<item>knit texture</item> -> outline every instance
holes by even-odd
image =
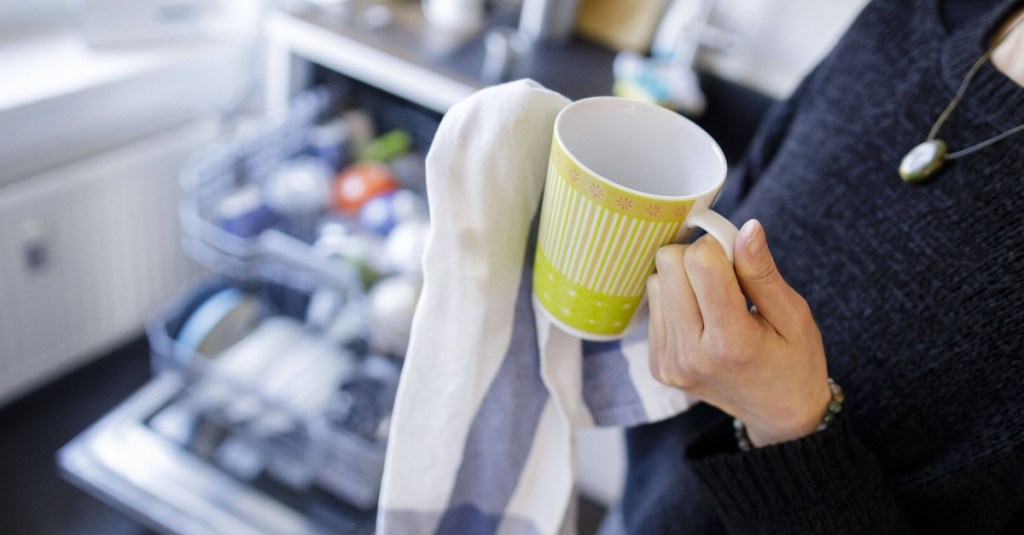
[[[877,0],[867,6],[844,37],[787,102],[770,111],[741,169],[731,179],[729,194],[739,199],[732,220],[761,219],[781,273],[809,302],[825,341],[829,372],[846,392],[846,410],[827,430],[801,439],[744,453],[737,452],[727,417],[707,407],[629,433],[630,468],[620,514],[629,533],[905,533],[1024,533],[1024,306],[1024,133],[948,163],[928,184],[903,184],[896,171],[903,154],[922,141],[1001,21],[1022,5],[1022,1],[978,2],[974,18],[947,31],[936,0]],[[972,82],[966,96],[938,133],[954,152],[1024,123],[1024,90],[988,63]]]

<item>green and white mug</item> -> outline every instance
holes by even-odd
[[[731,262],[737,227],[709,208],[725,181],[727,166],[721,149],[708,133],[681,115],[651,104],[617,97],[597,97],[578,101],[563,108],[556,119],[544,194],[533,275],[533,296],[540,309],[561,329],[583,339],[610,340],[623,337],[638,318],[645,292],[646,278],[653,272],[655,252],[662,246],[687,239],[695,226],[704,229],[722,244]]]

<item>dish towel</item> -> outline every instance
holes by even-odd
[[[668,418],[692,404],[682,392],[657,383],[648,372],[645,324],[620,342],[590,343],[563,332],[532,307],[531,282],[537,223],[555,117],[570,101],[528,79],[483,89],[452,108],[443,118],[427,158],[427,186],[432,224],[424,259],[424,285],[416,313],[393,414],[376,527],[384,534],[459,533],[541,534],[575,533],[573,440],[575,430],[592,426],[628,426]]]

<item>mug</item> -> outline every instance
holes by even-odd
[[[533,274],[533,298],[539,309],[561,329],[585,340],[611,340],[624,336],[636,321],[645,293],[646,279],[653,272],[656,250],[662,246],[687,239],[695,226],[703,229],[720,242],[731,262],[737,227],[709,208],[725,181],[727,165],[720,147],[703,129],[681,115],[649,103],[615,97],[597,97],[577,101],[564,108],[556,118],[543,199]]]

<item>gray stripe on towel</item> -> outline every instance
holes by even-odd
[[[540,375],[540,358],[532,302],[532,267],[539,213],[533,221],[515,306],[512,336],[503,361],[474,418],[463,449],[463,456],[455,481],[448,508],[440,522],[437,533],[494,533],[518,482],[532,445],[540,415],[548,396]],[[474,514],[475,509],[489,514]]]
[[[648,421],[642,401],[631,380],[627,362],[622,350],[622,341],[604,342],[583,341],[583,398],[597,426],[634,425],[638,422]]]

